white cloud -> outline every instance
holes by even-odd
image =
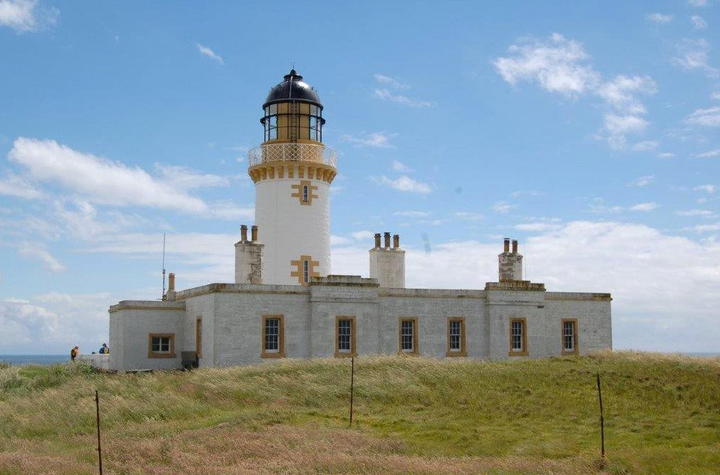
[[[52,140],[40,140],[20,137],[16,140],[8,156],[10,160],[25,167],[34,179],[42,182],[55,183],[93,203],[120,206],[144,206],[154,208],[177,210],[200,215],[213,214],[213,209],[201,199],[187,194],[184,190],[176,188],[168,181],[154,178],[139,167],[132,168],[120,163],[71,149]],[[218,180],[211,175],[201,175],[190,173],[185,172],[182,180],[194,186],[211,182],[217,184]],[[166,171],[173,170],[169,166]]]
[[[720,107],[712,107],[707,109],[697,109],[685,119],[688,124],[699,125],[710,127],[720,127]]]
[[[692,209],[694,210],[677,211],[676,215],[684,217],[707,217],[714,216],[714,213],[708,210],[696,209]]]
[[[590,92],[599,96],[610,110],[604,115],[604,128],[598,136],[614,148],[625,149],[627,141],[625,135],[640,133],[646,129],[648,122],[642,116],[648,111],[637,96],[656,94],[657,84],[649,76],[631,76],[619,75],[609,81],[603,82],[600,76],[588,62],[588,56],[581,44],[555,33],[545,42],[534,39],[525,40],[511,46],[507,57],[498,58],[493,63],[498,73],[509,83],[514,86],[520,81],[537,82],[544,90],[561,93],[566,96],[577,96]]]
[[[699,233],[711,232],[715,232],[720,231],[720,222],[718,222],[718,223],[706,225],[697,225],[693,227],[693,231],[694,230]]]
[[[653,202],[647,202],[645,203],[640,203],[635,205],[631,207],[630,208],[631,211],[636,211],[647,212],[652,211],[658,208],[659,206],[657,203]]]
[[[5,179],[0,179],[0,195],[13,196],[31,200],[36,199],[44,198],[44,193],[29,183],[23,178],[13,174],[9,174]]]
[[[628,182],[628,186],[633,187],[643,187],[648,185],[654,181],[655,177],[654,175],[650,175],[646,176],[642,176],[633,181],[629,183]]]
[[[665,159],[670,159],[675,157],[675,154],[670,152],[662,152],[657,155],[658,158]]]
[[[39,8],[37,0],[0,0],[0,26],[7,26],[19,33],[32,32],[37,31],[46,26],[54,25],[57,21],[60,12],[54,8]]]
[[[218,55],[210,48],[202,45],[196,42],[196,47],[201,54],[210,58],[214,60],[223,66],[225,64],[222,58]]]
[[[377,184],[381,184],[402,192],[407,192],[425,194],[429,193],[433,190],[430,185],[413,179],[405,175],[403,175],[394,180],[383,175],[379,177],[371,177]]]
[[[374,76],[377,82],[381,84],[389,86],[393,88],[400,89],[406,89],[410,88],[410,85],[403,82],[401,80],[378,73],[377,72]]]
[[[472,212],[461,211],[453,213],[454,217],[463,221],[467,221],[471,222],[483,220],[484,216],[478,213]]]
[[[370,231],[364,230],[360,231],[359,231],[351,233],[351,234],[356,241],[369,241],[373,239],[374,237],[374,233]]]
[[[364,133],[358,137],[346,134],[340,136],[340,141],[351,143],[359,147],[382,148],[394,148],[390,141],[391,138],[398,134],[390,134],[382,132],[376,132],[374,133]]]
[[[396,216],[415,218],[424,218],[430,216],[432,213],[428,211],[398,211],[393,214]]]
[[[678,55],[673,60],[674,63],[684,69],[689,71],[699,69],[704,71],[709,77],[716,77],[718,74],[718,70],[708,64],[709,49],[709,45],[707,41],[703,39],[684,39],[677,45]]]
[[[498,213],[505,214],[518,207],[517,205],[511,204],[504,201],[497,201],[492,207],[493,210]]]
[[[704,29],[707,27],[707,23],[701,16],[697,15],[692,15],[691,20],[693,24],[695,29]]]
[[[55,257],[51,255],[41,243],[33,242],[34,243],[27,242],[21,244],[18,249],[19,253],[23,256],[40,260],[44,264],[45,268],[52,272],[57,273],[65,271],[66,269]]]
[[[695,157],[700,158],[713,158],[720,157],[720,148],[712,150],[703,153],[697,154],[696,153]]]
[[[673,15],[667,14],[656,13],[646,14],[646,20],[658,24],[666,24],[670,23],[673,19]]]
[[[109,294],[105,293],[89,294],[69,294],[53,292],[39,295],[29,299],[8,298],[0,301],[0,328],[4,328],[0,335],[0,354],[24,353],[30,349],[42,348],[44,353],[69,354],[69,349],[76,345],[81,346],[81,352],[88,353],[98,350],[102,343],[107,342],[108,336],[108,308],[113,302]]]
[[[700,191],[705,192],[709,194],[714,194],[716,190],[717,192],[717,188],[715,185],[707,184],[703,184],[705,185],[700,185],[693,188],[694,191]]]
[[[711,95],[711,99],[716,100],[720,100],[720,91],[716,92],[713,92]]]
[[[692,6],[697,7],[706,6],[708,2],[707,0],[687,0],[687,3]]]
[[[553,230],[562,228],[562,225],[545,222],[535,222],[531,223],[525,223],[519,224],[514,226],[514,229],[521,231],[536,232],[540,232]]]
[[[589,66],[583,63],[589,58],[581,44],[576,41],[567,39],[555,32],[546,43],[532,38],[511,46],[508,50],[509,56],[496,59],[493,63],[498,73],[509,83],[514,86],[521,80],[535,81],[544,89],[553,92],[557,92],[567,95],[574,95],[583,93],[587,88],[593,87],[599,80],[597,73]]]
[[[429,101],[421,100],[398,94],[394,94],[387,89],[374,89],[374,96],[379,99],[389,101],[408,106],[418,108],[430,107],[434,105],[434,103]]]
[[[192,169],[188,167],[157,164],[155,166],[160,173],[163,180],[171,186],[186,190],[209,187],[225,187],[230,185],[229,178],[211,174],[205,174]]]
[[[656,141],[642,141],[633,145],[632,150],[639,152],[647,152],[655,150],[660,144]]]
[[[408,166],[396,160],[394,160],[392,164],[392,170],[395,171],[405,173],[413,172],[414,170],[412,169]]]

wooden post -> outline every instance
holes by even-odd
[[[351,359],[351,374],[350,397],[350,409],[349,426],[351,427],[352,426],[353,418],[353,413],[354,391],[354,355]]]
[[[95,393],[96,411],[97,435],[97,445],[99,465],[99,474],[103,475],[102,455],[101,446],[101,438],[100,419],[99,402],[99,398],[98,389]]]
[[[599,400],[600,416],[601,440],[601,457],[603,464],[605,459],[605,452],[604,429],[604,415],[602,398],[601,385],[601,381],[600,376],[598,371],[597,373],[597,384]]]

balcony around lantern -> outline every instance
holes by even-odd
[[[248,167],[276,162],[305,162],[322,164],[336,168],[337,156],[337,151],[321,144],[301,143],[267,143],[248,150]]]

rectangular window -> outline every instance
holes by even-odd
[[[461,317],[452,317],[448,319],[448,343],[447,356],[466,356],[465,333],[465,319]]]
[[[175,358],[175,347],[174,343],[175,335],[172,333],[158,334],[153,333],[149,334],[148,355],[149,358]]]
[[[202,317],[197,317],[196,322],[196,357],[202,357]]]
[[[510,320],[510,349],[509,356],[524,356],[528,354],[527,345],[526,322],[526,318],[514,318]]]
[[[414,317],[410,318],[401,318],[399,328],[399,349],[401,354],[418,354],[418,335],[417,318]]]
[[[336,332],[335,357],[355,356],[356,352],[355,341],[356,343],[355,328],[355,316],[336,316]]]
[[[577,319],[566,319],[561,321],[562,335],[562,354],[578,354],[577,335]]]
[[[264,358],[276,358],[285,356],[284,345],[284,316],[280,315],[267,315],[262,317],[262,351],[261,356]]]
[[[308,202],[309,200],[309,190],[307,185],[303,185],[302,194],[302,198],[303,202]]]
[[[310,263],[308,260],[304,260],[303,263],[303,279],[304,283],[309,283],[310,279]]]

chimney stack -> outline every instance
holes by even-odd
[[[504,238],[504,252],[498,255],[499,261],[499,282],[507,282],[522,281],[522,262],[523,256],[518,253],[518,240],[512,240],[512,252],[510,252],[510,238]]]
[[[241,233],[241,242],[247,242],[247,225],[241,225],[240,229]]]
[[[175,274],[173,273],[169,273],[168,292],[174,292],[175,290]]]
[[[252,242],[256,242],[258,239],[258,227],[257,225],[253,225],[251,229],[251,240]]]
[[[380,233],[376,233],[374,236],[375,242],[375,248],[378,249],[381,247],[381,235]]]
[[[517,240],[513,240],[512,243],[512,253],[517,254],[518,250],[518,242]]]
[[[393,236],[393,249],[397,249],[400,247],[399,238],[399,234],[398,236],[397,234]]]
[[[389,232],[385,232],[384,235],[384,247],[385,249],[389,249],[390,247],[390,241],[391,233]]]
[[[400,237],[397,233],[393,235],[389,232],[374,234],[375,243],[375,247],[369,250],[369,261],[370,278],[377,279],[379,287],[384,288],[405,288],[405,250],[400,248]]]
[[[507,253],[510,251],[510,239],[508,238],[504,238],[504,252]]]

